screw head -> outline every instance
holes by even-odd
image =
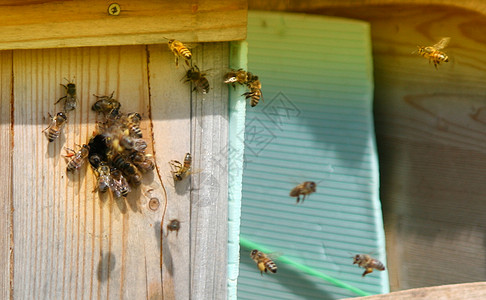
[[[116,3],[111,3],[108,8],[108,14],[114,16],[118,16],[120,14],[121,10],[120,5]]]

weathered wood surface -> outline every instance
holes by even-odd
[[[11,281],[13,269],[12,267],[13,261],[13,227],[12,220],[13,216],[12,209],[12,173],[13,169],[12,162],[13,134],[11,105],[12,105],[12,51],[3,51],[0,56],[0,153],[0,172],[4,177],[3,185],[0,191],[0,244],[4,250],[0,252],[0,263],[3,267],[0,273],[0,298],[5,299],[9,299],[11,295]]]
[[[227,142],[227,87],[217,80],[227,66],[228,49],[226,44],[201,45],[194,53],[201,69],[217,67],[216,75],[211,81],[213,89],[202,101],[190,91],[191,85],[180,80],[186,72],[183,66],[175,67],[173,54],[163,45],[34,50],[18,50],[2,53],[2,78],[1,127],[2,163],[0,167],[8,175],[2,195],[2,240],[4,273],[0,273],[2,295],[23,299],[62,299],[73,298],[94,299],[189,299],[194,294],[206,299],[224,298],[226,294],[226,264],[227,193],[224,146]],[[100,120],[90,108],[96,99],[91,94],[108,95],[113,91],[122,104],[122,112],[138,111],[143,115],[142,129],[158,168],[145,176],[141,188],[134,190],[125,201],[94,192],[95,178],[88,164],[73,175],[66,174],[62,148],[86,143]],[[54,114],[61,109],[63,103],[53,104],[65,91],[60,85],[66,77],[76,82],[78,95],[78,107],[68,115],[69,120],[60,138],[51,144],[41,132],[48,124],[48,112]],[[195,165],[204,167],[203,173],[192,175],[193,183],[188,179],[177,185],[173,182],[168,161],[173,159],[182,160],[185,153],[193,151]],[[166,227],[172,218],[181,220],[181,231],[167,233]],[[201,179],[205,173],[215,174],[220,185],[206,187],[207,181]],[[148,204],[151,198],[158,198],[159,207],[151,208]],[[217,288],[200,286],[195,281],[212,282]],[[221,161],[213,160],[212,151],[223,156]],[[195,103],[205,109],[198,113],[193,112]],[[205,220],[212,226],[200,226],[201,220]],[[207,199],[196,194],[206,190]],[[201,254],[203,250],[222,255]],[[195,270],[201,270],[201,275],[195,278]],[[215,270],[213,263],[224,265]],[[206,128],[199,124],[213,124]]]
[[[375,122],[380,163],[381,195],[384,210],[389,276],[392,290],[484,280],[486,269],[485,244],[486,194],[485,177],[486,161],[486,62],[485,15],[477,12],[484,11],[484,1],[453,2],[454,6],[445,6],[452,1],[414,1],[415,5],[404,5],[399,1],[371,1],[306,1],[287,5],[285,1],[278,1],[278,9],[360,19],[370,22],[373,43],[375,92]],[[451,37],[451,43],[445,50],[451,59],[437,69],[424,58],[412,53],[417,50],[417,45],[432,45],[445,36]],[[250,1],[249,9],[265,9],[254,1]],[[462,9],[456,6],[463,6],[472,10]]]
[[[363,297],[348,298],[348,299],[361,300],[407,300],[412,299],[417,300],[422,299],[427,300],[432,299],[437,300],[476,299],[486,299],[486,282],[477,282],[475,283],[471,283],[448,285],[420,288],[394,292],[386,294]]]
[[[0,49],[15,49],[96,46],[148,44],[159,44],[167,38],[173,38],[188,42],[212,42],[238,40],[246,39],[247,12],[247,0],[239,0],[224,2],[215,0],[193,1],[131,1],[127,0],[107,1],[85,0],[65,1],[22,1],[0,0]],[[118,3],[120,7],[120,14],[116,16],[108,15],[108,6],[113,3]]]

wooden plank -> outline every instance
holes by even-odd
[[[196,160],[194,164],[195,168],[201,170],[201,173],[192,177],[193,188],[191,192],[191,299],[227,299],[227,261],[228,223],[228,94],[228,87],[221,81],[228,69],[229,57],[229,45],[225,43],[208,43],[194,49],[194,56],[193,61],[202,71],[207,70],[211,88],[208,94],[192,93],[192,152]]]
[[[92,94],[105,95],[115,91],[115,97],[121,101],[123,112],[136,111],[150,117],[147,60],[145,46],[45,50],[27,50],[15,51],[13,60],[14,86],[14,144],[12,164],[23,167],[13,168],[12,182],[15,255],[13,294],[19,298],[65,299],[70,298],[135,299],[144,298],[159,299],[163,295],[160,267],[160,225],[166,200],[162,185],[157,176],[147,176],[141,188],[134,191],[126,201],[113,199],[109,194],[101,197],[92,191],[95,183],[91,169],[85,166],[74,175],[66,175],[62,147],[85,143],[94,130],[98,119],[90,107],[94,101]],[[54,102],[63,95],[63,88],[59,85],[65,78],[74,78],[78,88],[78,108],[69,114],[69,120],[62,137],[50,144],[41,132],[47,125],[47,112],[55,113],[62,105],[54,106]],[[160,199],[160,209],[152,210],[148,207],[147,189],[155,189],[150,196]],[[150,121],[148,117],[141,126],[152,150]]]
[[[39,2],[33,1],[26,1],[22,2],[7,0],[0,0],[0,13],[3,17],[0,23],[0,49],[15,49],[123,45],[146,44],[155,44],[165,42],[165,37],[178,39],[187,42],[207,42],[241,40],[246,37],[247,12],[247,0],[237,0],[223,3],[215,0],[191,1],[132,1],[124,0],[116,1],[120,7],[120,14],[116,16],[108,15],[108,7],[112,2],[91,0],[85,1],[58,1],[52,0]]]
[[[166,45],[154,45],[148,47],[150,55],[149,69],[150,73],[150,84],[152,115],[152,121],[154,125],[154,139],[156,150],[157,163],[163,181],[167,182],[166,187],[168,201],[165,216],[161,225],[163,252],[163,266],[162,270],[164,293],[169,299],[174,298],[176,294],[178,299],[190,299],[190,226],[191,222],[190,199],[190,179],[175,183],[171,174],[170,160],[182,161],[186,152],[191,152],[191,127],[190,123],[191,111],[191,99],[190,86],[182,81],[185,75],[185,68],[181,64],[176,69],[173,54],[167,50]],[[167,232],[167,226],[173,218],[178,220],[182,223],[179,232]]]
[[[380,161],[381,191],[387,240],[388,268],[392,290],[484,280],[486,257],[476,255],[486,250],[484,239],[486,208],[483,200],[486,194],[483,171],[486,166],[484,114],[486,88],[482,79],[486,74],[486,62],[482,59],[486,52],[486,43],[477,24],[486,23],[484,3],[480,1],[459,2],[441,1],[422,1],[407,5],[394,1],[350,1],[304,1],[292,6],[283,1],[274,1],[275,9],[315,13],[370,21],[373,45],[375,86],[375,122]],[[423,58],[411,53],[420,45],[432,45],[444,36],[452,37],[451,43],[445,51],[450,55],[450,61],[441,65],[437,70]],[[249,1],[250,9],[270,9],[258,5],[256,1]]]
[[[0,244],[4,250],[0,254],[0,263],[3,267],[0,273],[0,298],[4,299],[8,299],[13,296],[11,289],[11,285],[13,278],[13,252],[14,246],[13,242],[12,211],[12,175],[13,169],[11,152],[13,147],[12,115],[11,111],[12,99],[12,51],[2,51],[0,55],[0,150],[0,173],[3,174],[5,180],[0,195],[0,218],[3,222],[0,222]]]
[[[470,283],[438,286],[413,289],[395,292],[387,294],[377,295],[364,297],[350,298],[348,299],[361,300],[397,300],[420,299],[439,299],[444,300],[451,299],[449,300],[458,299],[484,299],[486,296],[486,282],[476,282],[474,283]]]

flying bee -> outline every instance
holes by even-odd
[[[180,163],[180,162],[176,160],[172,160],[169,162],[173,169],[172,171],[173,177],[175,181],[181,181],[189,175],[190,175],[191,166],[192,162],[192,157],[190,153],[186,153],[183,163]]]
[[[263,272],[267,273],[267,270],[273,273],[277,273],[277,267],[273,260],[269,258],[266,254],[258,250],[255,249],[251,251],[250,257],[254,260],[257,265],[259,270],[261,271],[261,275],[263,275]]]
[[[180,229],[180,221],[176,219],[172,219],[174,220],[170,220],[170,222],[167,226],[167,231],[168,229],[166,236],[169,234],[169,231],[176,231],[176,236],[178,236],[178,232]]]
[[[56,104],[63,99],[65,99],[64,106],[64,111],[67,112],[75,109],[76,107],[77,102],[76,91],[76,85],[72,82],[69,81],[70,80],[64,79],[68,81],[67,85],[61,84],[60,85],[64,87],[66,94],[66,95],[58,99],[55,103]]]
[[[298,204],[300,200],[300,196],[303,195],[302,203],[305,199],[306,195],[316,192],[316,183],[312,181],[307,181],[300,184],[293,188],[290,192],[290,196],[293,197],[297,197],[297,202]]]
[[[97,100],[92,106],[92,110],[98,112],[105,114],[105,115],[109,113],[114,109],[119,109],[121,106],[120,102],[113,98],[114,91],[110,96],[100,96],[94,95],[97,99]]]
[[[364,254],[358,254],[354,256],[354,259],[353,264],[358,264],[358,266],[364,268],[365,270],[363,274],[362,273],[363,278],[366,274],[372,273],[374,269],[382,271],[386,269],[383,263],[376,259],[371,257],[370,255]]]
[[[143,136],[142,132],[139,126],[140,126],[141,119],[142,119],[139,113],[133,112],[135,113],[131,113],[127,114],[126,119],[126,125],[129,130],[130,135],[137,138],[142,138]]]
[[[439,42],[432,46],[418,46],[418,54],[424,57],[429,59],[429,63],[431,61],[433,62],[436,69],[437,69],[437,65],[438,65],[442,62],[448,62],[449,58],[448,58],[447,54],[442,51],[441,50],[445,48],[449,43],[450,41],[450,37],[443,37]]]
[[[246,95],[246,99],[250,98],[250,104],[252,107],[256,106],[261,98],[263,102],[263,99],[261,89],[262,86],[260,81],[257,76],[256,76],[249,72],[247,72],[247,86],[250,90],[250,92],[245,93],[242,95]]]
[[[260,89],[251,89],[250,92],[247,92],[241,95],[244,96],[245,96],[246,99],[250,98],[250,106],[253,107],[257,105],[261,99],[263,100],[262,94]]]
[[[112,191],[115,198],[126,197],[131,190],[124,176],[123,176],[121,171],[113,167],[110,171],[111,177],[110,184],[110,188]]]
[[[248,79],[248,75],[246,71],[242,69],[238,69],[240,70],[232,70],[224,75],[224,83],[228,84],[230,83],[235,89],[235,83],[240,83],[238,84],[243,85],[247,83]]]
[[[101,162],[98,167],[96,171],[97,175],[97,188],[99,192],[103,193],[107,191],[110,185],[110,180],[111,182],[110,175],[110,167],[105,162]]]
[[[47,131],[47,137],[49,142],[52,142],[59,137],[60,134],[62,129],[65,125],[67,118],[66,114],[62,112],[58,112],[55,117],[52,117],[49,112],[49,117],[51,120],[50,125],[41,132],[43,132]]]
[[[192,82],[194,85],[193,91],[197,91],[203,94],[207,94],[209,90],[210,86],[208,79],[205,77],[207,74],[200,71],[198,67],[195,64],[195,66],[188,70],[186,74],[186,81],[184,82]]]
[[[71,158],[67,165],[66,170],[69,172],[73,172],[78,169],[83,165],[84,161],[88,156],[89,154],[89,150],[90,150],[88,145],[84,144],[77,152],[69,148],[65,148],[68,152],[68,153],[65,157],[67,158],[71,157]]]
[[[168,42],[168,46],[169,48],[173,53],[175,57],[176,68],[178,65],[179,58],[183,58],[188,67],[189,65],[189,61],[192,57],[192,53],[190,51],[183,43],[179,41],[174,39],[170,39]]]

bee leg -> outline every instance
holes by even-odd
[[[178,57],[177,55],[175,58],[175,63],[177,68],[178,66],[178,60],[179,62]]]
[[[365,272],[362,274],[362,278],[363,277],[367,274],[372,273],[373,269],[371,268],[366,268]]]
[[[297,198],[296,203],[299,203],[300,201],[300,195],[298,195]]]
[[[60,98],[53,104],[57,104],[58,103],[63,99],[67,98],[67,96],[64,96]]]

